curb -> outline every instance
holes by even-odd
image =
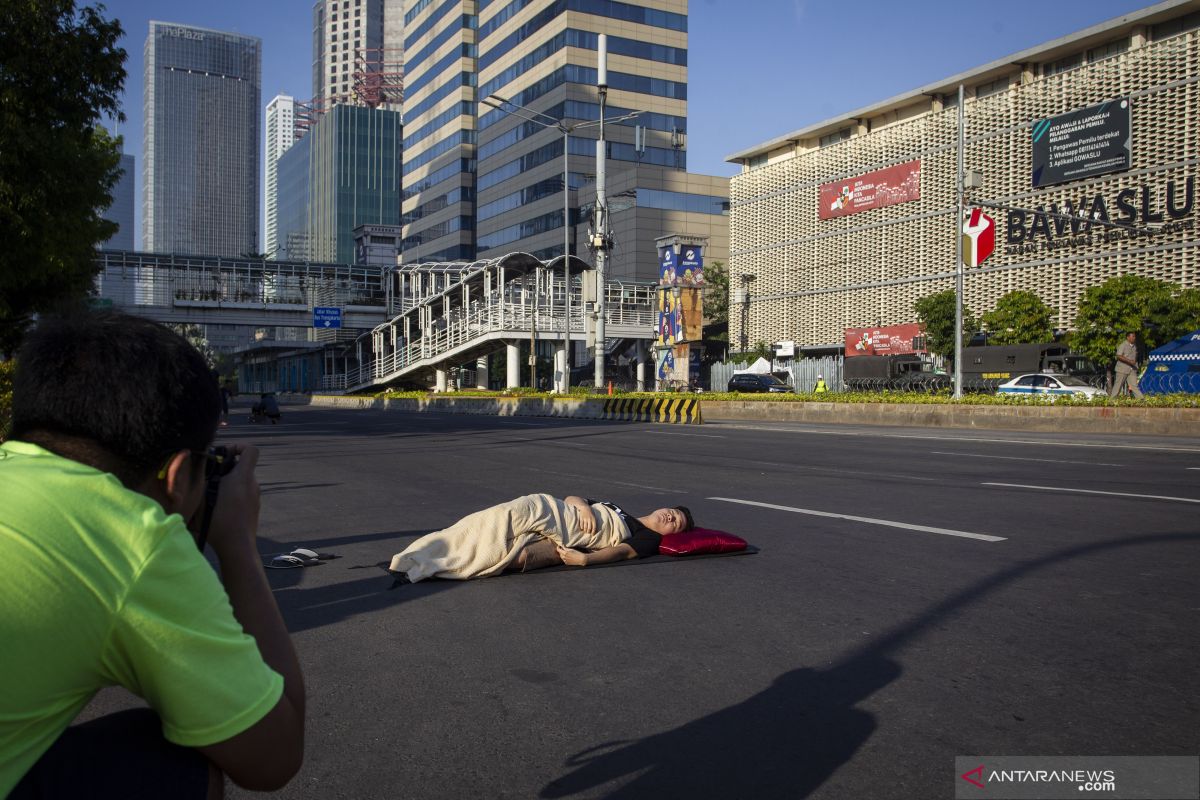
[[[1008,430],[1043,432],[1120,434],[1200,437],[1200,408],[1164,408],[1052,406],[986,406],[919,404],[855,404],[814,402],[792,403],[744,401],[707,401],[692,397],[579,399],[440,397],[391,399],[345,395],[312,395],[311,405],[322,407],[507,416],[528,416],[623,421],[646,421],[676,424],[699,424],[703,421],[749,421]]]
[[[988,406],[920,404],[856,404],[809,402],[799,403],[773,403],[746,401],[704,401],[704,416],[711,421],[758,421],[1007,430],[1046,432],[1122,434],[1176,436],[1200,436],[1200,408],[1164,408],[1052,406]]]

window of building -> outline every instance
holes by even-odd
[[[1098,47],[1092,48],[1087,51],[1087,59],[1089,63],[1093,63],[1108,58],[1119,55],[1125,52],[1129,49],[1129,41],[1126,37]]]
[[[1060,74],[1079,67],[1083,64],[1083,53],[1076,53],[1045,64],[1043,70],[1043,74],[1047,76]]]
[[[766,153],[752,157],[746,161],[747,167],[751,169],[766,165],[768,158]]]
[[[1195,11],[1187,15],[1152,26],[1150,30],[1150,38],[1153,42],[1195,29],[1200,28],[1200,11]]]
[[[823,136],[819,138],[819,146],[824,147],[844,141],[851,138],[851,129],[847,127]]]

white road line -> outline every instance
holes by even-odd
[[[1037,440],[934,435],[930,434],[900,434],[871,431],[852,431],[786,427],[782,424],[770,426],[758,425],[743,425],[722,421],[715,423],[723,428],[766,431],[776,433],[797,433],[819,435],[867,437],[876,438],[923,439],[939,441],[952,441],[1042,445],[1060,447],[1074,447],[1143,450],[1166,452],[1200,453],[1200,448],[1192,447],[1171,447],[1152,445],[1142,445],[1107,443],[1094,443],[1056,440]]]
[[[1200,470],[1200,467],[1194,467],[1190,468],[1186,468],[1186,469],[1191,470]]]
[[[1040,490],[1089,494],[1162,500],[1191,503],[1200,503],[1200,499],[1195,499],[1171,496],[1102,491],[1073,488],[1001,483],[985,482],[980,485]]]
[[[966,457],[1039,462],[1084,465],[1119,467],[1124,465],[1107,463],[1080,461],[1018,457],[965,453],[959,453],[940,451],[930,451],[931,454]]]
[[[1005,541],[1007,537],[1002,537],[907,523],[799,508],[747,500],[719,497],[711,497],[707,499],[755,506],[809,515],[853,521],[917,531],[974,539],[991,542]]]
[[[652,430],[648,432],[660,435],[685,436],[704,438],[708,438],[723,439],[728,437],[718,435],[704,434],[688,433]]]

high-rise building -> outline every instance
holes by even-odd
[[[104,219],[117,223],[119,227],[116,233],[101,245],[102,249],[135,250],[135,208],[134,204],[135,186],[135,157],[129,154],[122,154],[120,160],[121,174],[112,190],[112,203],[102,215]]]
[[[274,97],[266,108],[265,179],[265,236],[264,251],[269,258],[275,258],[280,246],[277,237],[278,200],[277,185],[277,160],[295,142],[295,99],[289,95],[281,94]]]
[[[398,108],[393,101],[399,94],[398,83],[402,60],[401,30],[403,0],[317,0],[313,6],[313,57],[312,80],[313,104],[320,112],[338,104],[362,104]]]
[[[297,260],[349,263],[355,262],[354,228],[366,224],[394,225],[399,218],[401,125],[399,112],[362,106],[335,105],[317,121],[310,131],[278,159],[278,229],[279,257]]]
[[[149,251],[235,256],[258,251],[259,121],[262,47],[260,38],[152,20],[145,48],[143,178],[143,226],[142,249]]]
[[[661,192],[673,174],[686,175],[687,75],[687,3],[682,0],[646,0],[618,3],[595,0],[536,0],[507,4],[485,0],[438,3],[423,0],[410,4],[406,19],[404,262],[482,258],[520,250],[544,259],[559,255],[567,245],[577,256],[586,254],[583,240],[576,242],[577,207],[593,199],[577,192],[595,171],[597,126],[585,125],[569,132],[567,146],[556,119],[570,128],[599,119],[597,57],[599,34],[607,34],[608,66],[606,120],[639,110],[638,118],[605,126],[608,177],[611,185],[626,172],[625,191]],[[620,272],[630,277],[649,278],[657,274],[656,251],[651,243]],[[526,109],[511,115],[482,102],[500,97]],[[564,146],[568,147],[569,218],[564,220]],[[650,243],[654,237],[690,231],[648,229]],[[550,125],[529,121],[531,115]]]

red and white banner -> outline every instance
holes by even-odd
[[[921,161],[915,160],[844,180],[820,185],[819,218],[824,220],[920,199],[920,177]]]
[[[868,328],[845,328],[845,356],[912,354],[925,352],[922,336],[922,328],[920,324],[906,324],[902,325]]]

